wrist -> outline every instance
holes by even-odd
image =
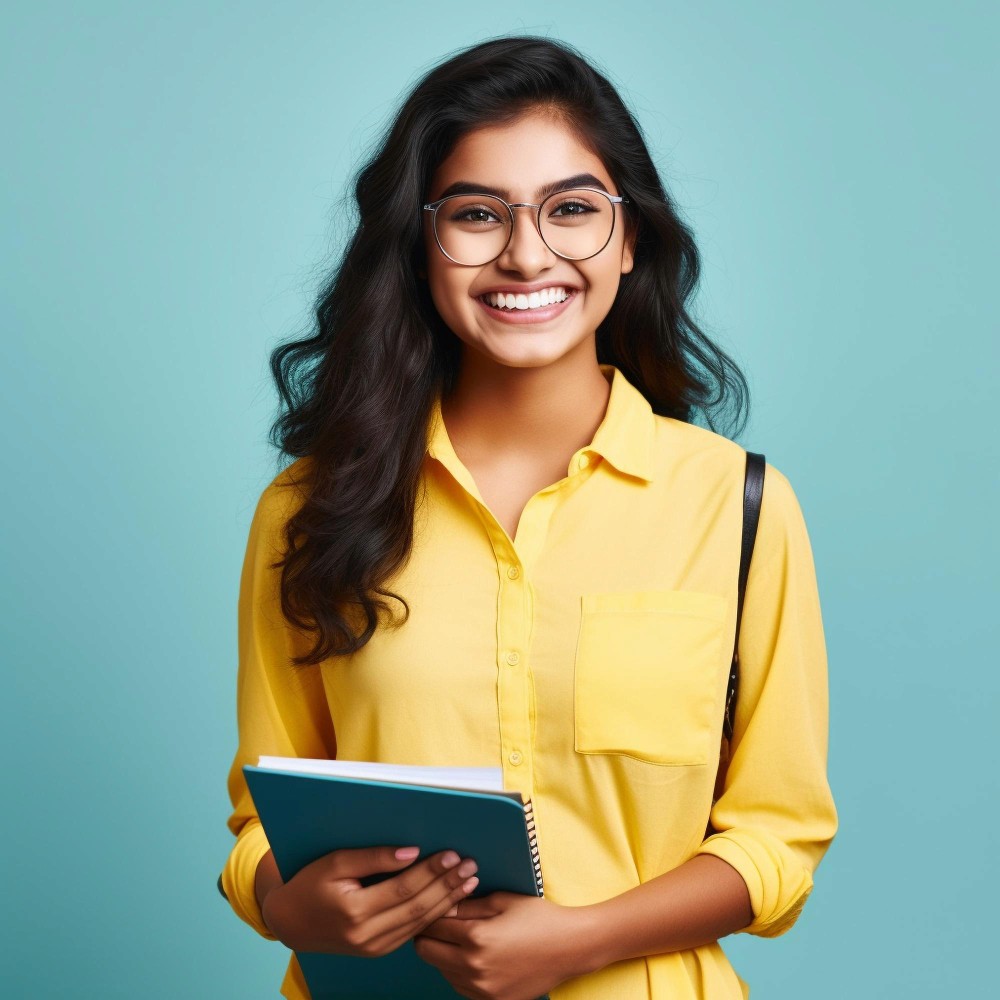
[[[568,948],[567,967],[573,977],[596,972],[608,965],[613,961],[608,952],[603,915],[600,910],[600,904],[566,907],[569,925],[563,939]]]

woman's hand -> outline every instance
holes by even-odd
[[[497,891],[479,899],[466,899],[457,905],[457,916],[438,919],[416,937],[414,943],[418,956],[438,968],[459,994],[475,1000],[535,1000],[560,983],[597,968],[588,949],[590,911],[584,907],[563,907],[540,898]]]
[[[378,847],[335,851],[320,858],[299,871],[286,883],[281,882],[270,851],[257,869],[258,896],[264,921],[273,934],[289,948],[296,951],[330,952],[375,958],[393,951],[426,926],[447,913],[478,884],[475,861],[461,858],[453,851],[441,851],[413,865],[418,848]],[[366,887],[359,880],[371,874],[402,870],[407,869],[394,877]]]

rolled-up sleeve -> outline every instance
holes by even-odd
[[[271,565],[284,555],[284,523],[295,508],[298,490],[290,484],[288,469],[261,494],[250,528],[239,589],[237,704],[238,746],[228,777],[228,790],[233,809],[226,823],[237,839],[223,867],[220,884],[236,914],[267,939],[275,939],[264,923],[255,893],[256,868],[269,848],[241,768],[246,764],[256,764],[261,754],[320,758],[337,756],[334,735],[318,665],[295,665],[291,659],[311,649],[310,638],[291,626],[282,613],[280,601],[280,569]]]
[[[744,932],[772,938],[791,928],[813,887],[813,875],[837,831],[837,815],[827,777],[828,721],[827,659],[813,555],[799,503],[785,475],[767,465],[757,540],[748,578],[739,646],[740,682],[729,765],[722,793],[711,809],[711,834],[698,850],[719,857],[738,870],[748,886],[754,917]]]

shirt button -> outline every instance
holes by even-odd
[[[520,572],[517,566],[510,566],[507,570],[507,574],[509,578],[513,580],[519,578]]]
[[[510,665],[517,665],[519,661],[519,654],[515,651],[510,651],[506,656],[506,662]]]
[[[514,750],[509,756],[509,761],[512,765],[517,766],[521,764],[523,760],[522,754],[518,751]]]

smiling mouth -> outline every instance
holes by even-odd
[[[526,311],[542,308],[563,302],[570,298],[575,289],[567,289],[562,286],[554,286],[526,294],[518,293],[490,292],[478,297],[481,301],[494,308],[510,311]]]

